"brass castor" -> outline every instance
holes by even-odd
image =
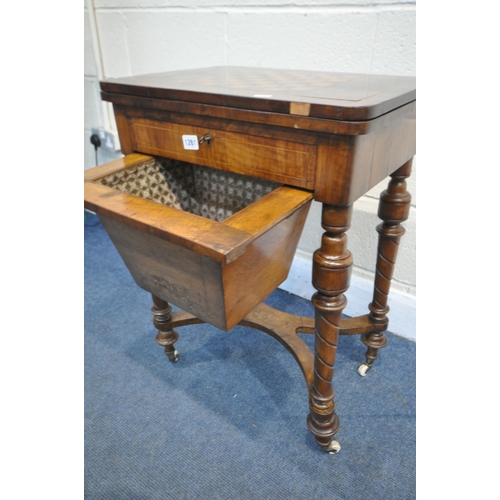
[[[179,358],[179,354],[177,350],[175,349],[172,351],[168,351],[170,352],[165,351],[165,353],[171,362],[177,362]]]
[[[358,369],[358,374],[363,377],[366,376],[367,372],[370,370],[371,366],[366,363],[364,363],[360,365]]]
[[[332,454],[336,454],[340,451],[341,447],[338,441],[333,440],[329,445],[323,448],[327,453]]]

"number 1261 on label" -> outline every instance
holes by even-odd
[[[198,150],[199,148],[199,144],[198,139],[196,135],[182,135],[183,145],[184,149],[187,150]]]

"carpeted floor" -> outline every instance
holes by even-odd
[[[306,387],[301,371],[289,353],[275,340],[256,330],[238,327],[227,334],[207,325],[178,328],[180,338],[176,345],[181,355],[178,363],[170,363],[154,339],[156,334],[150,314],[151,301],[149,294],[136,286],[97,218],[85,213],[85,498],[94,500],[199,499],[280,499],[364,499],[402,500],[415,498],[415,343],[389,334],[389,345],[382,351],[376,365],[364,379],[357,374],[357,367],[364,359],[365,348],[357,337],[340,337],[334,381],[336,406],[342,426],[336,437],[343,448],[338,455],[329,455],[320,451],[305,424],[308,408]],[[271,306],[300,315],[313,315],[311,302],[277,289],[266,301]],[[312,346],[314,336],[304,335],[306,342]]]

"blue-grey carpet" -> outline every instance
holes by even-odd
[[[154,340],[156,334],[150,314],[151,301],[148,293],[137,287],[97,218],[85,213],[85,498],[94,500],[199,499],[343,499],[347,500],[366,499],[402,500],[415,498],[415,343],[389,334],[389,344],[381,353],[375,366],[364,379],[357,374],[357,367],[364,359],[365,348],[357,336],[340,338],[334,380],[336,408],[342,423],[337,438],[343,448],[338,455],[329,455],[319,450],[306,426],[308,406],[306,385],[301,372],[291,355],[275,340],[256,330],[237,327],[227,334],[207,325],[178,328],[180,360],[172,364]],[[277,289],[266,301],[271,306],[300,315],[314,315],[311,302]],[[309,345],[313,346],[313,335],[302,335]]]

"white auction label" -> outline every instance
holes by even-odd
[[[199,146],[198,139],[196,135],[182,135],[183,145],[185,150],[198,150]]]

